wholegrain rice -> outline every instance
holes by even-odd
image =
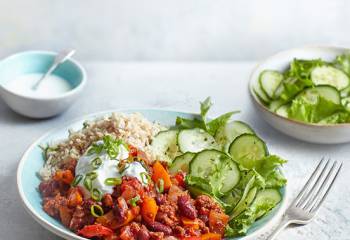
[[[111,115],[98,119],[84,123],[84,128],[75,132],[70,132],[68,139],[52,144],[45,148],[45,153],[46,161],[39,173],[43,180],[47,180],[63,165],[67,162],[73,159],[77,160],[81,157],[91,144],[106,135],[111,135],[128,143],[143,151],[153,160],[153,154],[150,145],[152,138],[160,131],[166,128],[157,123],[153,123],[145,118],[142,114],[138,113],[127,114],[121,113],[112,113]]]

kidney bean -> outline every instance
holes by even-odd
[[[158,222],[154,221],[156,222],[150,223],[148,225],[152,231],[158,232],[162,232],[166,235],[171,235],[172,233],[172,229],[169,227],[159,222]]]
[[[183,215],[183,216],[193,220],[196,218],[197,218],[197,212],[195,207],[192,203],[190,197],[187,195],[182,195],[178,197],[178,205],[180,214]]]

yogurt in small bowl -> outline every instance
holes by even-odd
[[[52,64],[57,53],[44,51],[28,51],[13,55],[5,59],[0,62],[0,95],[9,107],[14,111],[22,115],[33,118],[46,118],[54,116],[61,113],[70,107],[80,94],[86,83],[86,73],[82,66],[73,59],[68,60],[58,66],[56,70],[42,82],[36,90],[33,90],[32,87],[49,68]]]

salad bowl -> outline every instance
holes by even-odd
[[[41,204],[42,200],[38,190],[38,186],[41,180],[38,176],[38,172],[43,165],[45,160],[39,145],[60,140],[67,137],[69,131],[73,131],[81,129],[85,121],[91,121],[97,118],[106,116],[114,112],[131,113],[138,112],[151,121],[157,122],[165,126],[172,126],[177,117],[188,118],[193,118],[198,116],[197,114],[182,112],[162,110],[152,109],[127,109],[125,110],[117,110],[101,112],[82,117],[71,122],[62,127],[57,128],[47,133],[33,143],[24,154],[19,164],[17,172],[17,185],[20,197],[26,210],[37,222],[50,231],[57,235],[66,239],[77,239],[81,240],[86,239],[75,234],[65,227],[58,221],[48,215],[43,209]],[[241,239],[243,240],[254,239],[262,233],[272,228],[281,217],[286,207],[287,191],[286,187],[281,187],[280,194],[282,199],[279,204],[268,213],[256,221],[250,228],[245,236],[228,239]],[[280,168],[282,176],[284,174]]]
[[[256,90],[256,86],[260,84],[259,79],[262,72],[266,70],[272,70],[282,72],[286,71],[293,59],[320,59],[331,62],[338,56],[343,54],[349,52],[349,49],[339,47],[325,46],[310,46],[287,50],[276,54],[268,58],[257,65],[251,74],[249,84],[249,90],[253,103],[261,117],[271,126],[281,132],[294,138],[308,142],[323,144],[334,144],[350,142],[350,123],[331,124],[319,124],[303,122],[282,116],[271,110],[266,106]]]

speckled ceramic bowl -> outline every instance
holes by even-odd
[[[43,166],[44,162],[42,151],[38,145],[67,138],[69,129],[78,130],[83,127],[83,123],[87,120],[92,120],[110,114],[115,111],[107,111],[86,116],[69,123],[66,126],[55,129],[49,132],[34,142],[28,149],[23,156],[19,164],[17,172],[17,184],[19,193],[25,208],[34,219],[48,230],[66,239],[72,239],[81,240],[85,239],[75,234],[65,227],[58,221],[48,215],[43,211],[41,203],[42,201],[38,188],[40,180],[37,174],[39,170]],[[280,191],[283,198],[282,202],[277,206],[268,214],[254,223],[254,224],[249,230],[247,236],[234,239],[254,240],[260,234],[270,229],[281,216],[286,204],[286,189],[282,188]],[[126,110],[118,111],[119,112],[129,113],[138,112],[144,115],[147,119],[161,123],[162,125],[169,126],[174,124],[177,116],[189,118],[196,116],[195,114],[174,111],[158,110],[133,109],[131,110]]]
[[[270,111],[260,100],[253,90],[254,84],[258,84],[259,76],[262,71],[268,69],[282,71],[286,70],[291,62],[294,58],[305,59],[313,59],[320,58],[327,61],[331,61],[335,59],[336,56],[341,54],[350,50],[345,48],[335,47],[321,47],[314,46],[310,47],[304,47],[283,51],[266,59],[257,66],[253,71],[250,77],[249,88],[252,99],[257,110],[263,119],[274,128],[288,135],[297,139],[313,143],[332,144],[350,142],[350,123],[340,124],[320,125],[307,123],[286,118],[278,115],[274,112]]]

